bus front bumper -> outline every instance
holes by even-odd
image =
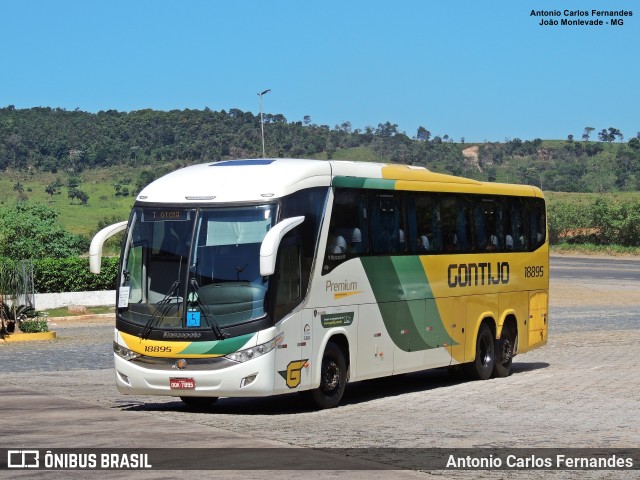
[[[236,363],[224,368],[212,370],[190,370],[187,362],[187,366],[183,369],[174,368],[152,369],[143,367],[114,354],[115,373],[117,389],[123,394],[136,395],[155,395],[185,397],[249,397],[270,395],[274,393],[274,376],[275,352],[272,351],[261,356],[242,363]]]

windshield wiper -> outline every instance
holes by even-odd
[[[177,279],[173,283],[166,295],[156,304],[156,307],[151,317],[147,322],[143,330],[140,335],[141,338],[146,339],[160,320],[164,319],[164,318],[170,310],[174,304],[171,303],[173,295],[178,291],[180,283]],[[175,305],[179,305],[180,301],[180,298],[177,294],[175,297],[176,301]]]
[[[205,312],[205,307],[201,301],[197,292],[200,288],[198,283],[196,279],[192,278],[189,285],[193,290],[194,294],[194,301],[192,301],[187,291],[187,296],[190,302],[189,304],[194,303],[199,307],[201,315],[203,316],[206,322],[218,338],[223,339],[228,338],[229,334],[222,331],[215,318],[209,318]]]

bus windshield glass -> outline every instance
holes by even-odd
[[[212,329],[220,336],[225,327],[234,326],[260,318],[265,315],[264,303],[269,281],[259,275],[259,253],[262,240],[275,222],[277,204],[216,208],[133,208],[124,252],[118,304],[119,315],[126,321],[143,327],[147,334],[154,329]]]

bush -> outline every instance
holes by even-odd
[[[640,246],[640,200],[636,199],[618,198],[611,196],[600,196],[587,200],[579,202],[570,197],[565,198],[555,197],[548,203],[548,220],[550,243],[555,244],[565,242],[575,244],[589,243],[599,245]]]
[[[91,291],[114,290],[116,286],[116,281],[118,269],[118,257],[107,257],[102,259],[102,265],[101,274],[97,275],[90,273],[88,258],[71,257],[64,259],[48,259],[34,260],[34,285],[36,293],[76,292],[81,291]]]
[[[72,257],[63,259],[46,258],[33,261],[34,281],[34,287],[35,293],[46,293],[115,290],[118,267],[118,257],[103,257],[101,275],[90,274],[88,258]],[[10,265],[15,263],[12,259],[0,258],[0,265]]]
[[[0,256],[16,259],[23,259],[48,257],[63,258],[79,254],[88,249],[88,240],[81,236],[69,233],[60,225],[56,222],[59,212],[43,204],[33,204],[19,203],[9,208],[4,207],[0,208]]]
[[[34,318],[23,320],[19,322],[19,329],[24,333],[34,333],[47,332],[49,331],[48,326],[46,319],[36,317]]]

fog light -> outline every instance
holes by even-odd
[[[117,373],[122,382],[128,385],[129,386],[131,386],[131,381],[130,383],[129,377],[122,373],[118,371]]]
[[[253,374],[243,378],[241,381],[240,386],[240,388],[243,388],[249,385],[254,382],[257,376],[257,372]]]

